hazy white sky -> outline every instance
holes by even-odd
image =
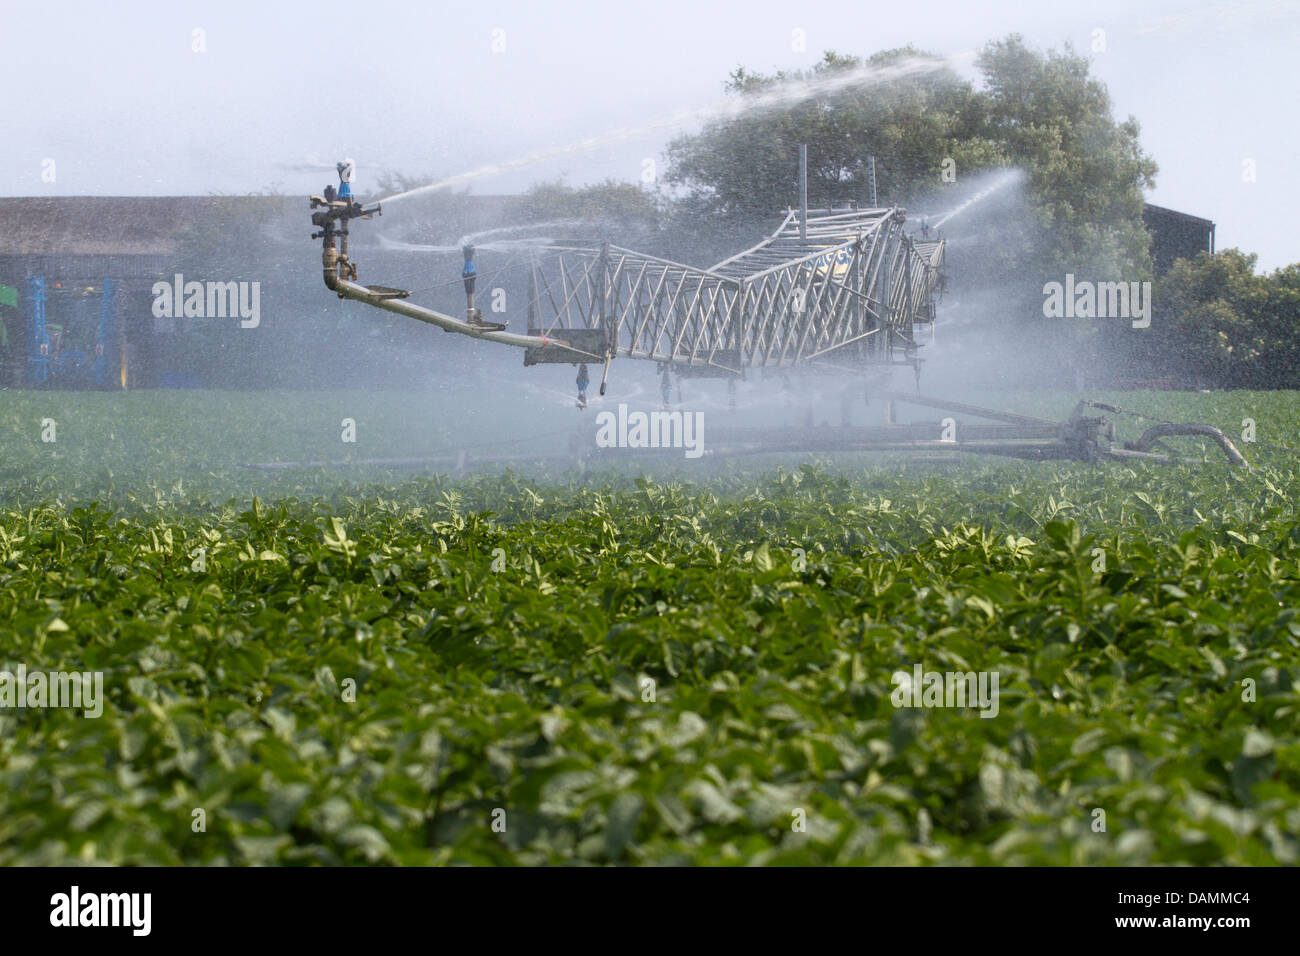
[[[646,157],[660,158],[667,139],[684,128],[660,121],[720,101],[726,76],[737,65],[763,70],[809,66],[827,49],[862,55],[910,43],[937,54],[957,54],[1017,31],[1039,49],[1073,43],[1110,89],[1118,116],[1137,116],[1144,146],[1161,167],[1150,201],[1216,220],[1219,246],[1257,252],[1265,269],[1300,261],[1300,235],[1290,220],[1298,204],[1289,165],[1299,157],[1300,3],[1289,0],[1225,3],[1104,0],[1033,5],[1025,0],[791,4],[788,0],[420,3],[148,2],[0,2],[5,106],[0,124],[0,194],[16,195],[241,193],[271,188],[307,194],[331,179],[334,159],[354,156],[362,185],[381,168],[436,179],[550,150],[551,159],[471,181],[475,193],[515,192],[538,180],[560,177],[575,185],[608,177],[638,181]],[[599,144],[554,156],[554,148],[592,138]],[[1105,30],[1105,52],[1092,52],[1096,29]],[[1242,180],[1245,160],[1254,160],[1256,182]],[[806,32],[806,53],[794,49],[795,30]],[[611,138],[610,130],[650,130]]]

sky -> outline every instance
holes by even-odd
[[[321,191],[341,157],[356,159],[359,189],[384,170],[431,182],[496,166],[457,182],[478,194],[516,193],[539,181],[561,179],[574,186],[609,178],[640,182],[650,160],[661,172],[664,148],[673,136],[695,130],[724,95],[725,78],[738,66],[763,71],[811,67],[826,49],[862,56],[907,44],[958,60],[960,71],[974,77],[969,55],[987,42],[1017,32],[1039,50],[1074,45],[1110,90],[1117,119],[1135,115],[1142,127],[1141,142],[1161,167],[1147,201],[1215,220],[1218,246],[1258,253],[1262,270],[1300,261],[1300,237],[1287,212],[1297,207],[1290,165],[1299,158],[1300,0],[1244,2],[970,2],[798,4],[773,0],[636,0],[629,2],[334,3],[32,2],[0,1],[5,101],[0,127],[0,194],[17,196],[224,194]]]

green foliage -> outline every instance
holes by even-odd
[[[1013,162],[1029,171],[1028,195],[1046,230],[1035,240],[1032,259],[1022,260],[1036,275],[1090,271],[1099,278],[1124,277],[1127,282],[1149,277],[1148,236],[1142,224],[1143,189],[1153,187],[1156,165],[1139,147],[1139,124],[1132,117],[1117,123],[1111,116],[1111,101],[1104,84],[1090,77],[1088,60],[1068,49],[1043,55],[1029,49],[1017,35],[987,45],[977,61],[984,76],[990,128]]]
[[[781,84],[812,83],[816,94],[800,102],[751,111],[709,125],[701,134],[679,137],[669,148],[669,180],[690,191],[689,212],[708,211],[726,218],[761,219],[791,203],[797,179],[797,145],[809,144],[809,201],[814,206],[849,198],[867,203],[866,157],[875,154],[880,195],[888,202],[942,202],[944,161],[952,160],[960,183],[989,168],[1020,166],[1029,173],[1025,191],[1031,216],[1025,221],[1001,225],[993,242],[985,229],[982,245],[1001,249],[978,269],[1015,284],[1027,301],[1040,294],[1043,278],[1067,271],[1132,279],[1149,276],[1148,237],[1141,220],[1142,189],[1153,185],[1156,166],[1139,148],[1137,120],[1114,121],[1105,85],[1090,77],[1088,60],[1070,51],[1038,53],[1014,36],[986,45],[977,62],[984,81],[981,89],[961,79],[935,57],[910,47],[878,53],[866,60],[829,52],[810,72],[764,74],[737,69],[727,88],[741,99],[761,97]],[[823,82],[855,72],[862,81],[842,88]],[[919,70],[929,60],[935,68]]]
[[[981,138],[982,104],[971,88],[933,58],[910,47],[876,54],[866,60],[829,52],[808,72],[761,74],[738,68],[730,77],[727,90],[741,99],[761,97],[779,87],[811,83],[816,95],[710,124],[702,134],[683,136],[671,143],[669,179],[706,199],[711,212],[727,217],[765,220],[792,201],[797,177],[799,143],[809,144],[809,201],[814,207],[849,198],[867,201],[867,155],[876,155],[878,186],[881,196],[914,198],[932,193],[939,184],[939,162],[952,155],[964,172],[1002,164],[1006,157],[993,142]],[[886,71],[925,60],[935,61],[934,72],[906,72],[888,81],[835,86],[836,77],[868,76],[872,70]]]
[[[1255,274],[1256,257],[1230,248],[1210,257],[1207,252],[1191,260],[1177,260],[1156,288],[1150,355],[1153,366],[1187,380],[1228,387],[1293,388],[1300,384],[1300,266],[1290,266],[1266,275]]]
[[[579,188],[570,187],[561,182],[538,183],[519,199],[517,206],[518,214],[527,221],[578,220],[588,224],[616,224],[620,231],[657,228],[662,211],[656,195],[632,184],[611,180]]]
[[[0,616],[5,668],[103,671],[107,703],[99,720],[65,710],[0,710],[0,863],[381,864],[689,863],[1290,864],[1300,861],[1300,749],[1295,738],[1300,672],[1300,554],[1294,458],[1261,459],[1255,472],[968,461],[945,474],[896,462],[722,471],[700,478],[415,477],[366,486],[307,472],[283,476],[271,496],[231,493],[242,448],[216,426],[229,407],[190,415],[192,471],[153,455],[110,476],[70,446],[54,466],[25,452],[9,462],[0,504]],[[931,671],[997,671],[1001,710],[990,720],[966,708],[895,709],[890,676],[919,663]],[[1253,413],[1266,436],[1300,431],[1293,395],[1236,395],[1116,398],[1148,414],[1229,423]],[[61,396],[7,396],[3,428]],[[495,809],[506,811],[504,833],[491,828]]]

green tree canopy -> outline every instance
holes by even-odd
[[[1300,388],[1300,266],[1291,265],[1267,275],[1255,274],[1257,256],[1229,248],[1212,257],[1203,252],[1193,259],[1179,259],[1156,287],[1151,362],[1167,373],[1198,384],[1228,387],[1273,388]]]
[[[866,157],[875,155],[880,200],[891,204],[926,203],[952,189],[943,172],[955,169],[958,183],[982,171],[1011,165],[1025,168],[1026,220],[1004,227],[984,249],[1000,249],[1003,261],[992,264],[995,278],[1021,277],[1027,289],[1050,279],[1062,267],[1103,278],[1149,279],[1148,236],[1141,222],[1142,190],[1152,185],[1157,166],[1139,148],[1137,120],[1114,121],[1105,85],[1090,77],[1088,60],[1070,51],[1038,53],[1013,36],[987,45],[976,62],[984,81],[979,88],[958,76],[943,60],[911,47],[880,52],[866,59],[829,52],[809,71],[762,74],[739,68],[730,75],[729,92],[752,101],[755,108],[710,124],[701,133],[681,137],[670,143],[668,181],[684,192],[684,208],[692,214],[744,220],[766,219],[795,202],[799,143],[809,145],[809,201],[814,206],[845,198],[867,203]],[[804,84],[811,94],[797,103],[770,94]]]
[[[737,116],[709,124],[700,134],[680,137],[670,143],[668,180],[713,214],[750,219],[765,218],[797,201],[798,144],[809,145],[809,202],[815,206],[843,199],[868,200],[867,156],[876,155],[879,196],[892,201],[933,191],[939,184],[939,165],[946,156],[973,170],[1005,161],[996,143],[981,138],[980,131],[987,123],[984,106],[971,88],[937,58],[909,47],[876,53],[867,59],[829,52],[809,71],[762,74],[739,68],[728,78],[727,91],[754,105]],[[807,87],[808,97],[790,103],[800,86]],[[778,89],[791,92],[791,96],[772,97]],[[763,106],[773,100],[785,105]]]
[[[568,220],[588,225],[600,232],[627,231],[639,233],[658,229],[662,214],[661,204],[656,194],[634,184],[610,180],[576,189],[559,181],[537,183],[520,198],[517,208],[522,218],[528,221]]]

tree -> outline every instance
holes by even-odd
[[[680,137],[670,145],[668,180],[683,192],[677,215],[723,237],[740,223],[771,222],[773,213],[795,202],[799,143],[809,146],[809,202],[818,207],[843,198],[867,203],[866,157],[874,154],[881,202],[925,208],[955,203],[951,172],[962,185],[995,168],[1018,167],[1025,171],[1020,193],[1009,190],[1018,207],[986,201],[983,209],[998,215],[966,215],[947,226],[949,266],[955,292],[967,302],[981,301],[981,317],[1004,327],[1016,340],[1045,339],[1042,355],[1067,366],[1119,364],[1135,340],[1112,333],[1114,320],[1041,328],[1042,287],[1072,271],[1080,279],[1139,281],[1150,279],[1149,236],[1142,223],[1143,189],[1152,186],[1156,164],[1141,151],[1136,120],[1115,121],[1105,86],[1089,76],[1088,60],[1070,51],[1041,53],[1029,49],[1018,35],[988,44],[976,61],[984,80],[981,89],[960,78],[940,59],[910,47],[878,53],[865,60],[830,52],[809,72],[762,74],[739,68],[731,74],[728,89],[745,103],[736,116],[710,124],[698,135]]]
[[[1193,259],[1179,259],[1156,286],[1156,310],[1153,319],[1153,363],[1187,381],[1224,387],[1300,388],[1300,266],[1291,265],[1266,276],[1255,275],[1256,256],[1229,248],[1212,257],[1203,252]]]
[[[1040,54],[1027,48],[1018,35],[986,45],[977,62],[985,81],[988,125],[984,134],[1001,144],[1007,156],[1027,171],[1026,193],[1042,227],[1034,238],[1034,248],[1021,251],[1040,271],[1050,275],[1066,265],[1067,271],[1088,272],[1100,279],[1132,281],[1150,279],[1149,236],[1142,223],[1143,190],[1154,186],[1156,163],[1139,148],[1140,126],[1132,116],[1119,123],[1111,118],[1111,100],[1104,84],[1089,77],[1089,61],[1070,50]]]
[[[970,88],[937,58],[908,47],[878,53],[865,60],[828,51],[810,71],[766,75],[739,68],[730,75],[727,90],[740,99],[737,116],[710,123],[700,134],[680,137],[670,143],[668,181],[684,190],[694,207],[710,215],[742,220],[766,219],[795,202],[799,144],[809,145],[809,201],[814,207],[845,199],[868,203],[867,156],[876,156],[878,193],[890,201],[934,192],[941,184],[941,164],[946,157],[972,169],[1001,161],[998,145],[979,136],[985,121],[983,105]]]
[[[575,188],[557,181],[534,184],[516,203],[517,214],[526,221],[535,223],[559,221],[599,233],[624,244],[632,241],[632,237],[653,240],[660,227],[663,209],[657,195],[634,184],[609,179],[601,183]]]

